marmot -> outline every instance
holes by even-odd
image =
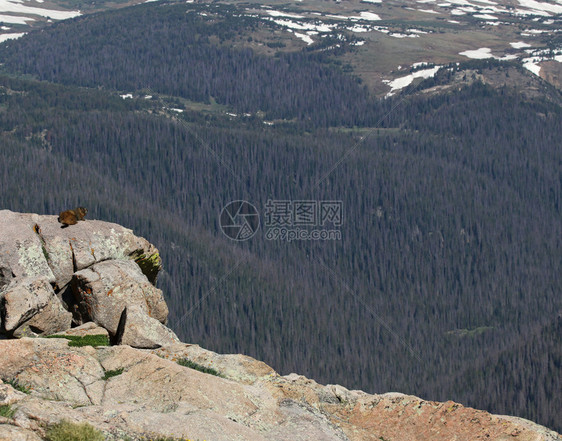
[[[59,214],[58,221],[63,224],[63,228],[71,225],[75,225],[80,220],[84,220],[84,218],[87,213],[87,209],[83,207],[79,207],[72,210],[68,210],[64,211]]]

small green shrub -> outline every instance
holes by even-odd
[[[11,419],[15,413],[15,409],[14,409],[9,405],[0,405],[0,417],[3,417]]]
[[[118,368],[120,369],[113,370],[109,370],[105,371],[104,376],[101,378],[104,380],[108,380],[109,378],[117,376],[123,373],[124,369],[125,368]]]
[[[44,338],[63,338],[69,340],[68,346],[76,347],[91,346],[95,347],[100,346],[110,346],[109,338],[104,335],[88,335],[82,336],[60,335],[51,335]]]
[[[3,382],[10,385],[15,389],[19,391],[28,394],[32,393],[31,392],[31,390],[27,387],[21,384],[15,379],[3,379]]]
[[[214,375],[219,377],[223,377],[223,375],[219,373],[219,372],[212,368],[208,368],[199,364],[196,363],[186,358],[184,358],[179,360],[176,362],[182,366],[190,368],[204,373]]]
[[[88,423],[75,423],[67,421],[63,421],[52,426],[47,430],[46,437],[47,441],[104,441],[105,437],[102,432],[96,429]]]

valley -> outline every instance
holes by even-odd
[[[560,432],[562,360],[560,335],[562,240],[562,93],[561,1],[426,0],[414,1],[191,2],[44,2],[4,2],[3,42],[0,46],[0,207],[15,211],[53,214],[77,205],[88,207],[89,218],[120,223],[166,251],[159,283],[170,309],[169,326],[181,339],[221,353],[242,353],[264,361],[282,374],[297,372],[321,382],[374,393],[397,391],[432,400],[452,400],[491,412],[527,417]],[[342,201],[341,240],[268,240],[263,228],[245,243],[231,240],[220,231],[219,214],[230,201],[249,200],[264,218],[269,201]]]

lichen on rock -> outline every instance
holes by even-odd
[[[157,251],[150,254],[145,253],[140,251],[136,251],[129,256],[134,260],[151,283],[155,284],[157,279],[158,274],[162,267],[162,261],[160,256]]]

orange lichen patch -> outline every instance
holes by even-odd
[[[472,440],[505,439],[509,436],[521,441],[535,439],[532,432],[500,417],[493,416],[487,412],[465,407],[457,403],[450,401],[443,403],[411,399],[414,397],[395,398],[391,397],[385,397],[379,400],[372,400],[368,402],[358,402],[353,406],[331,405],[332,421],[339,424],[345,432],[356,434],[354,439],[363,440],[376,440],[380,439],[391,440],[399,439],[404,440],[413,440],[430,439],[434,441],[457,439],[462,440]]]
[[[85,363],[84,357],[74,353],[62,353],[60,354],[55,354],[50,356],[42,357],[39,363],[38,363],[33,367],[38,367],[42,371],[59,371],[61,367],[66,370],[80,370],[84,367]]]
[[[107,296],[111,296],[114,290],[113,288],[111,289],[107,292]]]

